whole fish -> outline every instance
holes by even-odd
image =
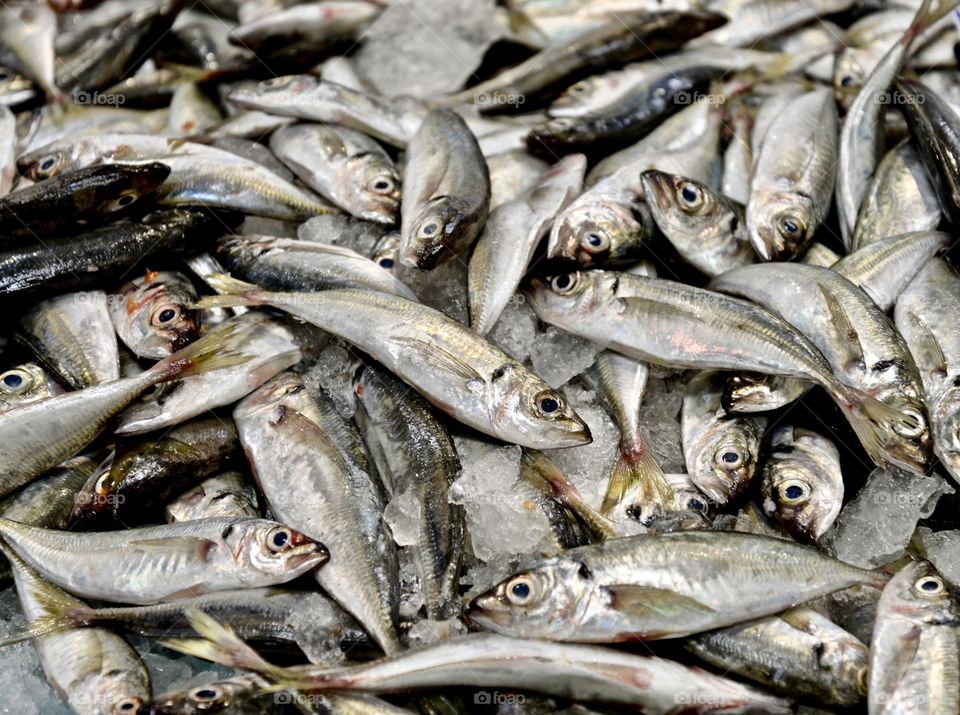
[[[215,226],[222,227],[212,216],[196,211],[173,209],[153,214],[142,223],[122,222],[97,228],[72,237],[36,246],[15,248],[0,253],[0,294],[12,295],[64,293],[73,290],[103,286],[104,281],[124,277],[138,262],[157,253],[174,253],[183,250],[186,244],[206,240]]]
[[[651,169],[641,175],[645,197],[657,225],[681,256],[692,265],[712,278],[738,266],[755,262],[757,257],[746,234],[743,205],[710,189],[707,185],[697,181]]]
[[[722,397],[727,375],[714,371],[703,371],[689,381],[682,402],[681,415],[682,445],[686,467],[691,483],[717,505],[723,506],[737,501],[749,488],[756,474],[760,458],[760,445],[768,419],[763,415],[727,415],[722,406]]]
[[[95,439],[111,418],[154,384],[240,362],[248,358],[239,349],[240,333],[227,332],[206,337],[166,359],[136,377],[124,378],[74,392],[48,398],[16,407],[0,414],[0,473],[0,496],[8,493],[78,452]]]
[[[48,680],[66,704],[79,715],[100,715],[104,713],[137,713],[151,698],[150,680],[146,666],[136,652],[121,636],[102,628],[74,628],[40,636],[34,641],[41,664]],[[86,607],[83,603],[45,580],[5,543],[0,548],[10,561],[22,610],[30,622],[47,617],[53,608],[68,606]]]
[[[25,363],[9,369],[0,374],[0,412],[8,410],[19,405],[28,403],[63,393],[65,389],[39,365],[35,363]]]
[[[865,697],[867,688],[869,650],[865,645],[818,612],[806,607],[799,607],[784,613],[694,636],[684,643],[684,647],[715,667],[734,673],[782,693],[807,697],[817,702],[846,706],[856,705]]]
[[[700,715],[788,715],[791,711],[788,702],[727,679],[662,658],[632,654],[612,649],[509,638],[489,633],[472,634],[376,661],[342,669],[278,668],[260,659],[212,620],[197,618],[196,627],[209,639],[205,642],[167,641],[171,648],[232,665],[239,661],[237,647],[244,649],[243,666],[260,672],[288,688],[316,690],[357,690],[377,693],[442,687],[513,688],[555,695],[559,697],[621,705],[652,715],[675,713],[679,703],[694,703]]]
[[[934,258],[930,260],[905,289],[897,301],[894,314],[896,324],[917,364],[922,378],[930,420],[934,452],[955,480],[960,481],[960,355],[960,342],[954,329],[954,318],[960,310],[960,279],[952,268],[941,259]]]
[[[123,285],[110,297],[109,312],[117,334],[124,344],[136,355],[142,358],[159,359],[166,357],[189,344],[198,336],[200,329],[200,316],[190,307],[197,299],[197,293],[191,281],[181,273],[169,271],[160,272],[147,270],[145,275]]]
[[[789,425],[777,427],[772,437],[762,472],[763,509],[767,515],[782,524],[798,540],[817,542],[834,522],[843,503],[844,486],[839,453],[833,442],[819,434]]]
[[[596,71],[619,66],[676,50],[689,40],[723,24],[722,16],[707,11],[668,12],[633,12],[612,18],[592,30],[557,42],[521,63],[450,98],[451,105],[467,102],[481,105],[481,112],[509,112],[517,103],[507,101],[512,97],[529,97],[530,101],[541,95]]]
[[[887,577],[833,560],[815,549],[776,538],[733,532],[683,531],[643,534],[572,549],[506,579],[472,602],[466,616],[476,623],[503,635],[578,642],[612,642],[679,637],[777,613],[815,597],[862,583],[882,586]]]
[[[72,516],[73,523],[87,527],[112,523],[128,524],[144,521],[144,515],[157,514],[161,506],[170,496],[220,471],[228,460],[239,452],[238,434],[234,425],[215,414],[188,422],[169,431],[139,440],[117,444],[115,455],[108,469],[91,477],[79,495]]]
[[[786,260],[803,252],[827,214],[833,193],[837,159],[838,114],[832,90],[819,89],[791,100],[775,118],[767,131],[754,164],[746,210],[746,232],[758,256],[764,260]]]
[[[588,443],[591,439],[588,427],[558,392],[509,356],[459,323],[430,308],[395,296],[356,290],[332,290],[319,293],[275,293],[259,290],[254,286],[223,276],[210,280],[227,294],[201,300],[201,307],[212,305],[269,305],[280,308],[359,347],[423,395],[429,401],[451,417],[492,436],[531,448],[555,448]]]
[[[239,472],[225,472],[204,480],[195,487],[187,490],[166,505],[164,512],[167,523],[182,522],[206,518],[231,517],[255,517],[260,515],[256,491],[248,482],[245,476]]]
[[[487,216],[490,197],[490,184],[488,168],[473,134],[460,117],[450,110],[434,110],[427,115],[408,146],[404,170],[401,215],[400,259],[403,264],[423,270],[429,270],[463,252],[472,244]]]
[[[123,216],[149,202],[157,189],[169,175],[170,169],[164,164],[153,162],[140,165],[95,165],[68,172],[24,188],[0,198],[0,248],[6,249],[31,243],[37,236],[50,237],[72,232],[88,224],[106,223]]]
[[[441,620],[456,617],[459,611],[457,588],[463,544],[463,509],[448,500],[448,487],[460,473],[460,462],[450,434],[437,419],[428,403],[409,387],[379,367],[367,364],[355,383],[358,407],[356,418],[379,471],[394,499],[408,495],[413,497],[419,512],[416,542],[410,545],[414,552],[428,619]]]
[[[543,320],[631,357],[672,366],[697,369],[716,368],[797,377],[823,386],[846,415],[871,457],[881,461],[887,453],[882,447],[891,442],[903,442],[896,428],[909,435],[919,428],[915,416],[907,417],[837,379],[824,357],[810,341],[788,323],[759,306],[735,298],[667,280],[607,271],[592,271],[555,276],[548,282],[534,281],[527,293],[535,312]]]
[[[301,380],[291,373],[284,373],[243,400],[234,411],[240,438],[260,488],[273,514],[329,545],[332,559],[315,575],[322,588],[358,620],[388,655],[401,649],[397,633],[398,569],[395,546],[382,520],[384,499],[379,479],[343,448],[339,434],[355,430],[338,415],[332,402],[308,395]]]
[[[868,702],[870,715],[884,715],[898,713],[944,715],[960,711],[960,658],[957,635],[960,624],[960,609],[944,580],[928,562],[919,561],[908,564],[893,577],[884,589],[879,601],[871,646],[870,673]]]
[[[41,363],[45,365],[67,386],[76,390],[120,379],[119,355],[116,335],[113,331],[108,310],[108,296],[100,290],[66,294],[40,302],[21,318],[17,334],[18,340],[29,348]]]
[[[891,321],[863,291],[841,275],[829,269],[795,263],[749,265],[733,270],[714,280],[713,287],[721,291],[750,299],[786,318],[815,344],[827,360],[839,382],[871,395],[889,409],[902,415],[903,421],[883,434],[881,455],[867,448],[873,459],[880,457],[880,463],[893,463],[918,473],[925,473],[929,454],[930,438],[923,388],[919,372],[904,340]],[[806,307],[798,311],[798,300]]]
[[[217,254],[231,274],[273,290],[316,291],[339,288],[363,289],[398,295],[416,301],[416,295],[400,280],[380,264],[344,246],[314,241],[277,238],[268,236],[244,235],[222,240]]]
[[[352,215],[362,219],[391,225],[396,223],[399,211],[400,179],[392,160],[379,144],[365,134],[348,128],[322,124],[297,124],[278,128],[270,137],[269,146],[278,158],[312,189]]]
[[[326,562],[330,555],[323,545],[286,526],[269,520],[244,518],[211,519],[109,532],[72,532],[35,528],[0,517],[0,533],[6,544],[43,577],[77,596],[121,603],[146,604],[170,601],[217,591],[274,585],[286,582]],[[111,558],[103,559],[104,552],[112,554]]]
[[[482,231],[470,259],[468,270],[468,290],[470,302],[471,326],[479,335],[485,335],[491,330],[517,289],[539,244],[556,215],[570,203],[581,189],[586,166],[586,158],[579,153],[564,158],[543,174],[531,188],[513,200],[502,203],[493,210]]]
[[[889,150],[880,162],[867,188],[848,247],[851,252],[856,251],[866,245],[889,236],[919,231],[931,231],[937,228],[942,214],[939,200],[915,147],[909,140],[905,140]]]
[[[170,167],[170,174],[158,190],[158,201],[169,205],[200,205],[238,210],[281,220],[301,221],[318,214],[329,213],[332,209],[316,197],[291,184],[256,162],[224,150],[187,141],[174,145],[163,137],[144,134],[118,134],[105,133],[87,137],[67,137],[21,156],[18,163],[21,172],[36,180],[52,177],[70,169],[80,168],[95,163],[143,164],[159,161]]]
[[[131,405],[119,416],[115,430],[116,435],[135,435],[173,426],[211,410],[237,401],[277,374],[297,363],[303,356],[290,328],[278,320],[259,312],[251,312],[230,319],[209,332],[205,337],[237,335],[248,358],[245,363],[228,365],[205,373],[192,375],[172,385],[166,384],[157,392],[151,393],[143,400]]]

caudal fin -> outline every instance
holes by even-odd
[[[223,307],[262,305],[266,302],[259,295],[261,288],[257,285],[246,282],[222,273],[214,273],[205,277],[204,281],[220,295],[206,296],[197,301],[192,307],[199,310]]]
[[[667,481],[662,470],[650,450],[645,437],[638,432],[629,443],[625,440],[621,442],[609,475],[608,486],[601,507],[601,513],[608,515],[625,502],[651,508],[655,511],[672,508],[675,497],[674,490]]]
[[[241,364],[253,359],[252,355],[245,353],[243,349],[250,341],[250,332],[254,326],[232,323],[224,325],[201,338],[187,347],[160,361],[143,375],[153,383],[181,378]]]

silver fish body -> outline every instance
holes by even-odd
[[[195,487],[181,494],[167,505],[164,511],[168,523],[182,522],[208,518],[233,517],[259,517],[258,501],[255,489],[249,484],[243,474],[236,472],[226,472],[205,480]]]

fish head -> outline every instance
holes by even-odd
[[[920,560],[909,563],[893,576],[883,590],[878,607],[878,617],[894,615],[916,623],[942,625],[947,624],[960,625],[960,606],[945,580],[929,562]]]
[[[561,326],[576,323],[587,319],[604,305],[615,299],[618,280],[615,273],[603,271],[579,271],[570,273],[561,274],[542,279],[534,279],[524,288],[524,293],[539,318],[548,323]]]
[[[733,235],[741,230],[740,217],[719,197],[704,184],[684,177],[653,169],[642,173],[641,178],[647,202],[656,222],[667,236],[679,235],[692,239],[700,237],[706,240],[722,234]]]
[[[503,433],[516,435],[517,442],[530,448],[541,449],[578,446],[590,443],[592,439],[589,427],[577,414],[559,391],[552,388],[540,378],[513,360],[496,367],[489,379],[491,421]]]
[[[727,380],[721,400],[721,405],[726,412],[735,414],[767,411],[779,408],[795,400],[798,396],[789,391],[783,390],[784,385],[782,377],[750,373],[735,373]]]
[[[550,105],[549,113],[555,117],[566,116],[579,117],[578,108],[589,108],[596,100],[598,93],[605,89],[610,82],[609,78],[602,75],[592,75],[571,85],[558,96]]]
[[[709,427],[699,441],[699,448],[695,448],[695,455],[689,467],[689,473],[692,483],[716,504],[724,505],[736,500],[749,486],[756,472],[760,444],[762,436],[762,427],[754,418],[718,417]]]
[[[132,207],[139,201],[154,194],[158,188],[169,175],[171,170],[169,166],[158,162],[139,165],[118,165],[111,168],[118,170],[118,176],[126,187],[118,193],[115,189],[116,184],[111,183],[103,188],[109,189],[102,198],[98,196],[96,212],[103,217],[119,214]]]
[[[375,246],[372,260],[383,268],[390,270],[394,268],[398,260],[399,248],[399,234],[394,232],[387,234],[381,238]]]
[[[40,366],[35,363],[27,363],[13,367],[0,374],[0,412],[55,395],[62,394],[65,390]]]
[[[109,307],[112,319],[123,342],[137,355],[145,358],[162,359],[187,346],[198,337],[200,325],[199,313],[190,307],[198,298],[190,280],[181,274],[170,272],[157,272],[148,270],[145,275],[130,282],[120,288],[117,294],[112,296]]]
[[[881,398],[882,402],[892,408],[905,418],[898,420],[891,426],[886,426],[883,450],[888,459],[898,465],[921,474],[926,472],[929,465],[931,450],[930,430],[923,399],[916,395],[909,394],[909,390],[898,389],[888,398]]]
[[[67,698],[69,704],[74,705],[77,712],[103,713],[107,715],[141,715],[150,699],[145,673],[132,669],[118,669],[90,674],[79,682],[76,688],[71,690]]]
[[[195,715],[201,713],[208,714],[224,712],[241,703],[249,700],[264,685],[253,676],[247,675],[225,680],[208,683],[185,690],[168,692],[155,696],[148,709],[137,715]]]
[[[324,545],[287,526],[261,519],[238,519],[223,531],[225,540],[237,560],[263,574],[284,581],[289,580],[328,561],[329,553]]]
[[[354,193],[357,205],[361,207],[358,216],[363,219],[380,223],[391,224],[396,223],[400,204],[400,179],[397,172],[375,155],[366,154],[354,158],[350,164],[350,169],[344,174],[349,190]]]
[[[577,611],[578,605],[593,587],[589,571],[584,564],[570,559],[552,559],[537,567],[516,574],[504,580],[472,601],[465,614],[468,619],[483,627],[503,635],[532,638],[562,639]]]
[[[756,191],[751,195],[746,211],[746,228],[750,241],[762,261],[778,261],[789,260],[803,251],[810,242],[818,222],[816,208],[809,197],[794,192],[772,192]]]
[[[21,156],[16,163],[20,173],[36,182],[57,176],[71,170],[77,169],[99,162],[103,158],[92,143],[82,138],[77,139],[58,140]]]
[[[807,542],[816,542],[834,522],[842,505],[842,494],[837,494],[828,480],[820,478],[814,465],[793,459],[785,455],[778,460],[775,454],[764,470],[762,489],[764,512],[784,525],[794,537]]]
[[[475,227],[467,219],[467,209],[463,201],[456,197],[443,195],[433,198],[420,211],[411,223],[408,232],[403,236],[400,258],[402,264],[422,270],[430,270],[454,256],[462,246]]]
[[[321,82],[319,78],[309,75],[287,75],[264,80],[252,86],[247,86],[234,89],[228,94],[228,100],[241,106],[249,106],[244,102],[255,102],[259,100],[266,100],[278,104],[293,104],[301,101],[303,95],[316,87]]]
[[[601,201],[572,206],[560,215],[551,232],[547,254],[551,258],[564,258],[577,261],[586,267],[610,262],[627,260],[637,255],[642,244],[652,236],[653,222],[649,208],[643,200],[628,203],[617,201]]]
[[[951,474],[955,476],[960,475],[960,385],[950,388],[931,405],[931,420],[934,431],[934,442],[936,446],[937,456]]]
[[[836,57],[832,82],[836,99],[839,105],[846,109],[851,105],[863,84],[866,78],[866,72],[862,59],[863,52],[860,48],[844,47]]]
[[[829,678],[829,682],[834,683],[834,687],[843,691],[852,689],[860,698],[866,697],[868,691],[869,675],[869,649],[855,637],[830,623],[824,629],[815,631],[819,637],[817,664],[818,671]]]

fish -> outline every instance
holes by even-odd
[[[867,690],[869,650],[865,645],[815,610],[801,606],[784,613],[694,636],[684,643],[685,648],[710,664],[726,672],[732,672],[781,693],[804,696],[817,702],[850,707],[858,704],[864,699]]]
[[[953,325],[953,319],[960,307],[960,278],[948,264],[939,258],[931,258],[903,291],[897,301],[894,311],[894,320],[920,370],[930,421],[934,452],[947,471],[955,480],[960,481],[960,371],[960,366],[957,362],[960,351]]]
[[[15,248],[0,252],[0,295],[38,297],[100,287],[104,282],[123,278],[141,261],[161,252],[169,254],[181,252],[188,243],[205,240],[213,230],[213,226],[223,227],[212,215],[184,209],[173,209],[152,214],[143,223],[120,222],[93,229],[69,238],[28,247]]]
[[[711,3],[710,7],[726,16],[726,22],[719,27],[696,38],[689,46],[696,48],[713,45],[736,47],[753,46],[762,40],[779,34],[815,19],[819,16],[842,12],[852,6],[851,0],[820,0],[806,5],[797,5],[786,0],[766,0],[762,2],[741,2],[740,1]]]
[[[234,425],[215,414],[187,422],[168,431],[145,438],[117,444],[114,456],[108,467],[92,476],[78,496],[71,518],[73,525],[88,528],[113,524],[131,524],[148,520],[149,515],[158,513],[162,504],[174,494],[220,471],[239,451],[238,435]]]
[[[870,715],[884,715],[888,713],[951,713],[960,709],[960,654],[958,650],[957,632],[960,625],[960,609],[943,578],[927,561],[916,561],[908,564],[892,577],[880,596],[871,647],[868,704]]]
[[[590,271],[554,276],[548,281],[534,280],[525,294],[538,316],[545,321],[628,356],[660,364],[686,368],[741,370],[800,378],[823,386],[842,410],[872,458],[880,462],[888,453],[882,449],[891,439],[902,445],[902,437],[896,430],[909,434],[918,431],[916,416],[906,416],[837,379],[823,355],[812,343],[783,319],[754,304],[715,292],[661,279],[609,271]],[[778,263],[749,266],[735,271],[751,270],[759,265],[784,266]],[[802,269],[813,267],[791,264]]]
[[[14,68],[0,65],[0,105],[8,107],[17,107],[21,105],[31,103],[37,96],[33,82],[27,77],[17,72]]]
[[[206,518],[231,517],[255,517],[260,515],[256,491],[247,481],[245,475],[239,472],[225,472],[206,479],[196,486],[187,490],[168,503],[164,510],[165,520],[169,523],[183,522]]]
[[[770,447],[763,465],[761,486],[764,512],[781,524],[799,541],[817,542],[836,520],[843,502],[844,485],[839,452],[831,440],[815,432],[790,425],[782,425],[774,431],[770,441]]]
[[[328,561],[329,553],[323,545],[286,526],[270,520],[245,518],[210,519],[108,532],[69,532],[31,527],[0,517],[0,534],[5,544],[48,581],[79,597],[112,602],[143,605],[171,601],[218,591],[275,585],[287,582]],[[103,553],[115,554],[111,559],[103,559]]]
[[[722,397],[726,381],[725,373],[708,370],[697,374],[688,382],[681,408],[681,439],[686,467],[691,483],[708,497],[713,505],[723,506],[737,502],[749,489],[757,473],[761,459],[761,443],[768,421],[765,415],[727,415],[722,406]]]
[[[387,654],[399,651],[398,620],[398,565],[395,545],[382,519],[385,499],[376,471],[366,468],[344,449],[341,434],[355,430],[339,416],[332,402],[307,393],[300,378],[285,372],[244,399],[233,411],[241,442],[271,512],[328,545],[332,559],[314,574],[323,589],[356,618]]]
[[[758,256],[765,261],[782,261],[802,253],[825,218],[833,195],[837,158],[838,115],[833,93],[827,89],[818,89],[791,100],[773,120],[755,159],[745,217],[747,235]]]
[[[505,101],[512,97],[529,97],[530,101],[561,86],[569,84],[590,73],[669,53],[679,48],[687,41],[721,25],[725,20],[718,14],[706,11],[632,12],[617,16],[582,34],[561,40],[522,62],[448,99],[450,104],[471,103],[480,105],[481,112],[509,112],[516,103]]]
[[[191,281],[184,274],[171,271],[147,271],[145,275],[126,283],[112,293],[108,304],[110,317],[117,334],[126,347],[139,357],[151,359],[162,359],[185,347],[198,337],[201,327],[199,314],[189,307],[197,300],[197,293]]]
[[[919,372],[903,338],[891,321],[862,290],[836,272],[829,269],[796,263],[754,264],[736,269],[714,280],[712,286],[717,290],[750,299],[786,318],[815,344],[827,360],[840,382],[872,396],[893,412],[902,416],[902,420],[882,435],[879,450],[864,444],[871,458],[882,464],[894,464],[921,474],[925,474],[930,450],[930,439],[923,388]],[[802,300],[807,310],[797,311],[797,300]]]
[[[183,82],[177,86],[170,98],[167,134],[172,137],[188,137],[198,134],[202,134],[208,128],[217,124],[223,119],[218,105],[208,97],[196,82]]]
[[[234,276],[274,290],[313,291],[341,288],[363,289],[392,294],[415,301],[417,297],[408,286],[379,263],[345,246],[315,241],[278,238],[269,236],[245,235],[231,237],[221,241],[217,253],[224,265]]]
[[[274,154],[308,186],[322,196],[352,215],[365,220],[391,225],[397,222],[400,203],[400,177],[390,157],[377,142],[361,132],[352,129],[332,125],[303,123],[278,128],[270,136],[269,145]]]
[[[238,335],[249,359],[242,363],[229,364],[208,373],[194,374],[174,384],[166,384],[140,401],[129,406],[118,417],[114,431],[116,435],[136,435],[174,426],[210,410],[231,404],[242,398],[277,374],[299,362],[303,354],[293,332],[284,323],[261,312],[249,312],[229,319],[209,332],[205,337]]]
[[[472,601],[466,615],[471,621],[497,633],[513,637],[592,643],[604,643],[681,637],[780,612],[818,596],[862,583],[882,586],[888,577],[839,562],[810,547],[775,538],[734,532],[684,531],[636,535],[572,549],[509,577]]]
[[[120,379],[118,344],[109,315],[109,297],[101,290],[66,294],[37,303],[21,318],[16,339],[31,350],[39,361],[49,369],[65,386],[77,390]]]
[[[811,265],[830,268],[840,260],[841,256],[825,245],[818,242],[813,242],[808,248],[799,258],[799,262]]]
[[[158,161],[139,165],[95,165],[62,174],[16,191],[0,198],[0,251],[33,243],[39,235],[46,241],[50,237],[66,235],[89,226],[113,221],[147,205],[170,172],[170,168]]]
[[[269,682],[260,675],[252,673],[246,673],[234,677],[222,679],[184,689],[168,691],[157,695],[141,712],[147,715],[185,715],[197,713],[209,713],[228,712],[236,708],[245,708],[252,705],[258,696],[263,696],[269,688]],[[274,694],[274,699],[285,698],[287,694]]]
[[[746,233],[743,205],[721,194],[715,192],[708,186],[698,181],[652,169],[641,174],[645,198],[657,225],[684,260],[709,276],[714,277],[739,266],[756,262],[757,256]]]
[[[444,620],[458,616],[460,608],[457,589],[464,539],[464,516],[462,507],[450,503],[447,491],[462,469],[451,435],[437,418],[429,404],[412,389],[376,365],[365,365],[354,383],[357,406],[356,419],[366,444],[390,494],[393,499],[413,498],[419,514],[415,544],[401,544],[410,547],[415,555],[420,586],[429,619]]]
[[[172,649],[234,665],[240,662],[289,688],[311,690],[356,690],[375,693],[458,686],[531,690],[566,698],[616,704],[656,715],[665,715],[676,710],[678,701],[709,704],[699,709],[705,715],[763,713],[770,715],[786,715],[791,712],[788,702],[736,682],[670,660],[596,647],[509,638],[490,633],[474,633],[370,663],[341,669],[279,668],[266,662],[213,620],[196,616],[196,621],[207,640],[166,642]]]
[[[207,279],[224,291],[224,295],[202,299],[199,306],[224,305],[269,305],[280,308],[345,340],[364,351],[420,393],[445,414],[488,435],[531,448],[556,448],[586,444],[591,440],[589,428],[556,390],[490,343],[439,311],[395,296],[358,290],[330,290],[319,293],[272,293],[225,276]]]
[[[156,383],[239,363],[249,358],[241,350],[238,341],[242,334],[231,331],[208,336],[156,364],[136,377],[123,378],[85,389],[50,397],[16,407],[0,414],[0,441],[4,445],[0,452],[0,496],[5,495],[77,453],[95,439],[113,416]]]
[[[13,187],[17,176],[16,160],[17,148],[17,123],[16,118],[12,111],[4,105],[0,104],[0,198],[9,193]]]
[[[41,664],[48,680],[66,704],[79,715],[98,715],[102,713],[138,712],[151,698],[150,678],[146,666],[134,649],[120,636],[104,628],[74,628],[40,636],[34,641]],[[24,615],[31,621],[44,618],[53,609],[68,606],[86,606],[82,602],[45,580],[4,542],[0,548],[12,565],[17,592]]]
[[[39,364],[30,362],[15,366],[0,373],[0,413],[22,404],[26,404],[65,392],[64,388]]]
[[[63,102],[63,96],[55,84],[55,64],[54,39],[57,32],[57,23],[56,16],[46,4],[25,2],[5,5],[0,16],[0,46],[8,48],[15,58],[19,70],[29,77],[42,89],[50,100]]]
[[[586,166],[586,157],[581,154],[573,154],[562,159],[541,175],[535,184],[514,199],[501,204],[492,211],[473,250],[468,267],[468,290],[472,328],[480,335],[486,335],[493,327],[519,286],[537,248],[556,215],[572,201],[581,189]]]
[[[252,160],[218,148],[183,140],[172,140],[147,134],[103,133],[87,137],[67,137],[22,155],[18,161],[20,172],[36,180],[48,178],[69,170],[100,163],[144,164],[159,161],[170,167],[170,174],[157,191],[158,202],[167,205],[186,205],[233,209],[281,220],[304,221],[312,216],[333,211],[322,199],[299,188]]]
[[[489,171],[475,137],[460,117],[450,110],[432,110],[425,118],[408,146],[403,176],[403,193],[401,201],[401,231],[399,257],[402,264],[422,270],[430,270],[464,252],[475,240],[488,214],[490,197]]]

